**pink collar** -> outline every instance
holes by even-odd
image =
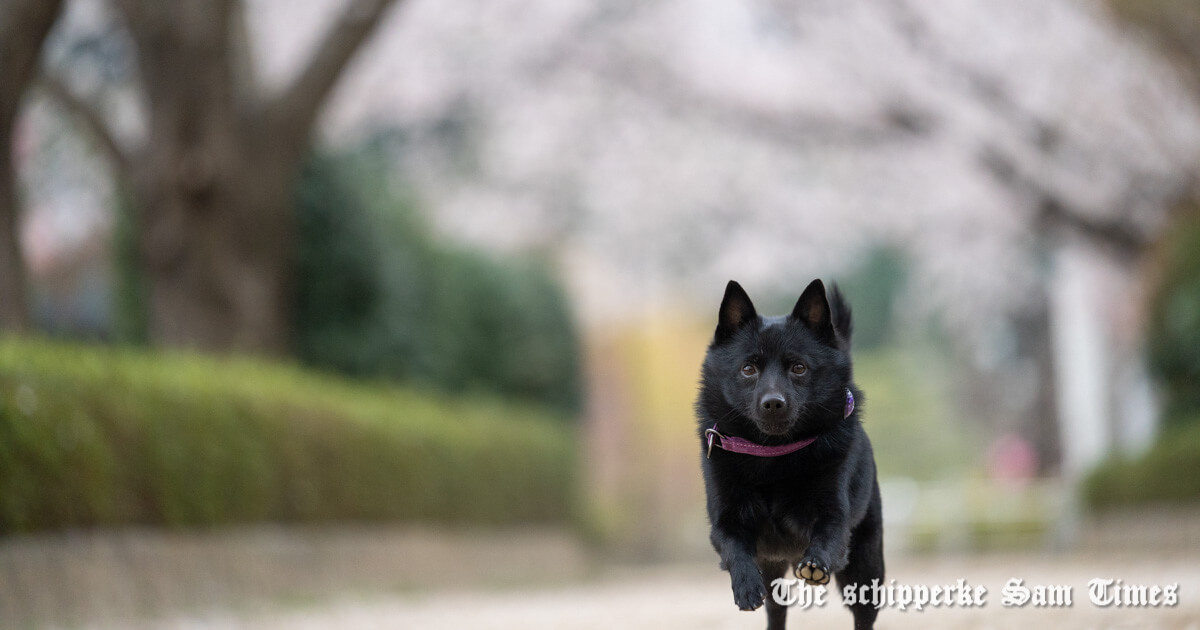
[[[708,457],[711,457],[711,452],[714,446],[727,451],[761,457],[774,457],[789,454],[806,447],[815,441],[817,437],[813,437],[787,444],[775,446],[767,446],[758,444],[742,438],[727,436],[720,433],[716,423],[704,432],[708,446]],[[853,395],[847,387],[844,412],[844,418],[848,418],[855,408]]]

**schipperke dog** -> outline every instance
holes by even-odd
[[[718,324],[704,362],[696,407],[712,543],[731,578],[734,601],[741,610],[754,610],[766,603],[769,630],[784,629],[788,610],[770,597],[772,580],[792,574],[812,585],[826,584],[832,574],[843,589],[847,584],[866,585],[884,578],[881,501],[872,449],[855,407],[863,396],[853,383],[850,353],[851,312],[835,285],[828,299],[822,281],[814,280],[802,293],[790,315],[761,317],[740,284],[730,280],[720,307]],[[878,610],[868,604],[851,606],[856,629],[872,629]]]

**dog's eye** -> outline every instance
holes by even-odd
[[[797,362],[793,364],[790,369],[791,373],[795,375],[801,375],[805,374],[808,370],[807,366],[802,363]]]
[[[758,369],[755,365],[751,363],[747,363],[742,366],[741,371],[742,375],[748,377],[754,376],[758,373]]]

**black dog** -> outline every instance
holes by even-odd
[[[836,287],[832,291],[832,309],[821,280],[815,280],[803,291],[790,316],[760,317],[743,288],[729,281],[720,309],[718,325],[704,362],[697,410],[712,543],[731,578],[735,603],[741,610],[755,610],[766,602],[769,630],[785,628],[787,609],[769,597],[771,581],[792,573],[812,585],[827,584],[832,573],[842,588],[849,584],[865,585],[884,578],[881,504],[872,449],[854,406],[863,396],[853,383],[849,345],[851,329],[850,311]],[[868,604],[852,606],[856,629],[872,628],[878,610]]]

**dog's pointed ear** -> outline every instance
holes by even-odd
[[[821,340],[830,343],[836,343],[836,338],[832,322],[831,311],[823,283],[819,278],[811,282],[798,299],[791,316],[803,324]]]
[[[750,299],[742,287],[736,281],[730,280],[726,288],[719,312],[719,319],[714,338],[718,343],[726,340],[742,327],[751,322],[757,320],[757,313]]]

